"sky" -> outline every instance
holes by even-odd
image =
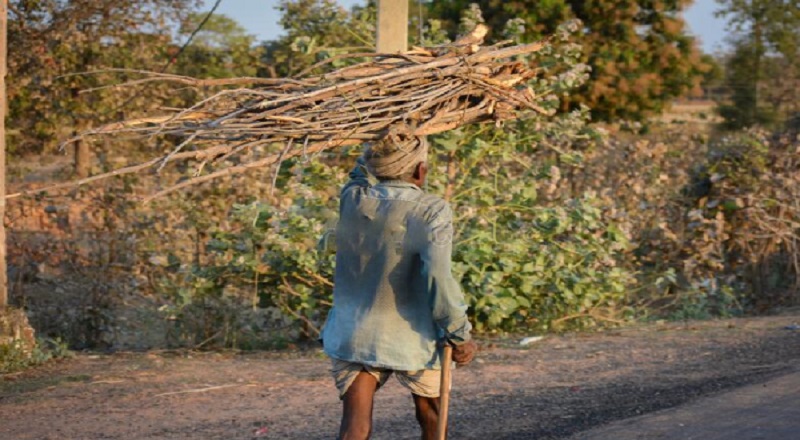
[[[217,11],[235,19],[260,40],[273,39],[282,32],[278,25],[279,13],[275,8],[279,0],[223,0]],[[691,33],[699,39],[704,52],[712,53],[725,47],[725,39],[726,33],[724,20],[714,17],[714,11],[719,8],[715,0],[695,0],[694,4],[686,11],[685,17]],[[362,3],[364,0],[338,0],[338,2],[347,8],[355,4]],[[210,10],[216,0],[205,0],[206,10]]]

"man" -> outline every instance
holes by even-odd
[[[332,361],[332,373],[343,402],[343,414],[339,436],[340,440],[367,440],[371,433],[374,392],[394,373],[401,384],[412,392],[423,440],[435,438],[438,419],[440,376],[440,350],[442,342],[453,344],[453,360],[462,366],[472,360],[477,347],[470,337],[471,326],[466,316],[466,306],[458,284],[451,274],[452,212],[445,201],[422,190],[426,178],[428,145],[426,139],[394,132],[368,147],[350,174],[350,180],[341,191],[340,218],[336,233],[336,264],[334,302],[322,334],[324,349]],[[371,186],[364,168],[380,182]]]

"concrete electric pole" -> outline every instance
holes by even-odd
[[[30,357],[35,346],[35,334],[29,323],[24,310],[11,308],[8,304],[8,292],[5,217],[6,203],[6,164],[5,121],[7,107],[6,96],[7,44],[8,0],[0,0],[0,346],[9,345],[15,346],[20,343],[25,356]]]
[[[376,47],[378,53],[395,53],[407,51],[408,31],[409,4],[408,0],[378,0],[377,27],[377,42]]]

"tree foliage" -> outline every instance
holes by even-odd
[[[639,120],[662,111],[674,98],[698,91],[703,72],[708,69],[702,58],[694,39],[686,33],[685,24],[680,14],[690,4],[690,0],[648,1],[598,0],[494,1],[451,0],[431,3],[430,17],[442,20],[445,28],[453,35],[457,30],[461,11],[469,9],[471,2],[479,6],[483,18],[495,32],[494,39],[506,38],[501,32],[512,19],[524,25],[523,40],[534,40],[551,33],[558,24],[569,18],[579,18],[584,24],[583,34],[576,42],[584,46],[584,61],[591,67],[591,78],[581,90],[564,99],[564,108],[573,108],[581,103],[591,108],[593,117],[602,120],[632,119]]]
[[[776,0],[717,0],[721,7],[716,15],[728,19],[728,27],[737,36],[730,39],[734,49],[727,59],[724,85],[730,92],[730,101],[722,103],[719,110],[725,121],[724,126],[730,129],[743,128],[758,124],[768,125],[786,120],[800,112],[800,4],[794,1]]]
[[[278,7],[281,14],[280,23],[286,34],[264,44],[266,51],[265,62],[270,70],[269,77],[289,77],[314,63],[342,53],[374,51],[375,26],[376,14],[374,4],[364,7],[356,6],[349,12],[333,0],[281,0]],[[333,62],[330,67],[341,67],[340,63]]]
[[[238,22],[224,15],[214,14],[203,24],[207,14],[194,12],[189,14],[178,33],[178,41],[187,41],[197,29],[201,29],[194,35],[192,42],[175,61],[175,72],[180,74],[197,78],[252,77],[257,76],[265,70],[262,62],[263,48],[256,44],[256,37],[245,30]],[[173,48],[171,52],[175,52],[177,48]],[[173,53],[173,57],[179,54]]]
[[[172,41],[171,30],[175,23],[183,22],[196,0],[149,0],[143,1],[91,0],[56,0],[36,1],[12,0],[9,4],[8,46],[9,79],[8,83],[10,150],[15,153],[35,153],[54,150],[57,145],[75,132],[91,126],[117,120],[128,112],[151,110],[157,91],[152,88],[132,91],[109,89],[92,93],[80,92],[104,84],[97,75],[77,75],[81,73],[110,69],[160,69],[168,58],[167,51]]]

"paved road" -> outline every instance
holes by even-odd
[[[800,440],[800,368],[796,368],[792,373],[771,380],[765,383],[748,386],[714,396],[701,399],[679,407],[620,421],[572,436],[572,440]]]

